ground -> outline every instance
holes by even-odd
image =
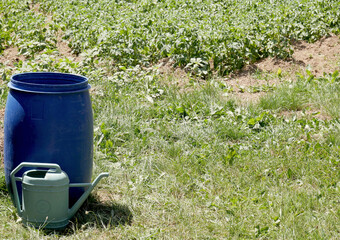
[[[241,103],[248,104],[258,100],[262,96],[272,87],[277,85],[284,81],[291,80],[295,81],[297,73],[304,74],[308,68],[315,76],[321,76],[325,73],[331,73],[338,69],[340,65],[340,40],[338,36],[332,35],[313,43],[309,43],[301,41],[293,43],[294,53],[291,59],[285,60],[270,58],[263,59],[253,64],[245,66],[242,70],[220,80],[224,81],[231,89],[229,95],[235,96]],[[169,59],[164,59],[158,63],[159,72],[164,75],[164,78],[179,86],[185,85],[191,79],[183,69],[172,67],[172,61]],[[0,63],[12,68],[16,62],[25,60],[24,56],[19,54],[17,47],[8,47],[0,57]],[[74,55],[68,45],[61,37],[62,33],[60,32],[57,38],[57,49],[60,55],[64,57],[71,58],[75,61],[81,61],[81,57]],[[3,125],[4,109],[0,109],[0,125],[1,129],[0,133],[1,167],[3,163]],[[326,119],[329,117],[319,113],[320,118]],[[283,112],[282,114],[292,114],[289,112]]]
[[[246,102],[258,100],[260,96],[264,95],[265,91],[254,92],[244,91],[241,89],[265,85],[276,85],[285,80],[295,80],[297,72],[298,73],[304,74],[307,68],[316,76],[321,76],[325,73],[331,73],[338,69],[340,64],[340,42],[339,37],[335,35],[323,38],[315,43],[297,42],[294,45],[294,53],[291,59],[285,61],[280,59],[268,58],[261,60],[254,64],[246,66],[238,73],[226,79],[231,86],[236,89],[235,95]],[[282,79],[278,75],[278,71],[281,71]]]

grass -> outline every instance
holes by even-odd
[[[307,69],[307,74],[305,77],[301,75],[298,77],[298,81],[294,82],[287,82],[281,85],[278,90],[273,93],[267,95],[261,99],[260,106],[265,109],[272,109],[300,111],[307,107],[321,110],[331,117],[339,119],[339,111],[340,109],[338,103],[340,99],[339,96],[339,84],[335,83],[340,80],[338,70],[331,74],[326,74],[322,77],[315,79]]]
[[[331,92],[339,86],[339,80],[330,76],[310,81],[305,77],[277,88],[262,99],[257,106],[246,107],[238,106],[234,100],[225,97],[223,89],[213,83],[191,85],[189,92],[184,92],[178,87],[166,84],[160,75],[155,72],[138,69],[129,69],[111,78],[99,78],[94,82],[93,103],[95,119],[95,161],[94,175],[103,171],[110,171],[110,177],[102,182],[89,201],[79,212],[65,232],[49,232],[22,227],[17,221],[17,214],[3,186],[1,192],[1,235],[5,238],[74,238],[78,239],[91,238],[174,238],[178,239],[199,238],[264,238],[335,239],[339,234],[339,206],[338,202],[339,186],[339,118],[331,115],[329,120],[322,120],[312,116],[280,116],[280,111],[304,109],[306,105],[321,109],[327,109],[329,101],[319,101],[322,95],[336,100],[338,92]],[[286,104],[294,98],[290,95],[295,93],[295,100],[304,95],[304,99],[292,107]],[[332,107],[339,108],[339,101],[334,101]]]
[[[303,83],[299,82],[295,84],[291,84],[287,83],[281,86],[280,87],[279,91],[276,92],[272,94],[270,94],[265,97],[261,99],[260,106],[266,109],[277,109],[286,110],[299,111],[303,109],[306,104],[308,100],[306,89],[303,85],[305,84]]]
[[[27,50],[27,60],[15,62],[12,66],[0,64],[2,83],[0,90],[0,106],[4,109],[8,89],[6,85],[11,75],[18,72],[39,71],[52,71],[76,73],[87,76],[92,86],[91,93],[94,116],[94,176],[104,171],[110,173],[110,177],[102,180],[87,202],[78,212],[64,231],[50,231],[23,227],[5,187],[4,172],[0,170],[0,236],[4,239],[252,239],[337,239],[340,234],[340,209],[339,200],[340,166],[339,76],[337,71],[317,78],[308,71],[289,82],[284,76],[280,76],[281,85],[270,87],[268,81],[278,77],[279,73],[254,73],[268,84],[258,91],[266,92],[257,104],[241,105],[232,97],[230,86],[215,75],[203,76],[206,80],[196,79],[198,73],[182,77],[168,76],[159,73],[156,65],[135,65],[124,61],[128,54],[116,62],[106,58],[105,44],[114,44],[105,40],[100,46],[101,55],[96,56],[96,40],[92,45],[82,40],[89,30],[93,35],[90,40],[99,37],[95,34],[98,29],[86,28],[87,22],[79,29],[69,27],[82,23],[81,14],[67,15],[73,18],[63,18],[63,14],[72,12],[75,5],[68,4],[64,9],[58,6],[63,0],[52,2],[40,1],[42,12],[29,11],[26,19],[19,10],[28,8],[26,2],[14,1],[5,4],[19,4],[8,13],[6,26],[12,24],[0,37],[1,47],[17,46],[21,52]],[[315,11],[319,17],[317,26],[328,20],[326,25],[313,30],[312,26],[295,33],[298,39],[315,40],[328,32],[339,32],[337,25],[324,16],[327,12],[334,13],[334,9],[326,7],[332,2],[325,1],[324,6]],[[76,62],[57,52],[55,31],[72,32],[63,40],[74,38],[70,45],[73,51],[82,51],[82,61]],[[149,7],[147,0],[137,3],[133,2],[123,11],[139,18],[144,16],[143,8]],[[208,59],[198,59],[194,51],[184,57],[191,63],[192,70],[206,70],[198,64],[206,64]],[[33,32],[30,25],[21,31],[16,40],[9,33],[27,21],[38,30]],[[92,10],[82,2],[77,3],[88,16],[101,5],[98,0]],[[110,25],[104,20],[111,19],[106,12],[122,8],[127,1],[119,1],[119,8],[107,9],[102,19],[105,28]],[[237,50],[230,61],[246,63],[248,59],[239,59]],[[176,25],[181,19],[176,16],[174,7],[170,21]],[[205,5],[190,1],[187,9],[196,6],[202,10]],[[185,21],[190,21],[190,10],[180,12]],[[50,9],[56,10],[50,23],[45,22]],[[266,52],[274,48],[268,40],[263,46]],[[251,12],[257,11],[254,2],[248,6]],[[267,36],[276,36],[279,32],[262,32]],[[136,5],[144,7],[137,12],[131,10]],[[291,18],[292,22],[284,22],[284,26],[298,24]],[[154,26],[162,22],[153,15]],[[166,57],[153,51],[155,59]],[[310,7],[324,2],[310,1]],[[118,23],[130,27],[130,20]],[[271,6],[265,4],[260,7],[270,11]],[[110,32],[109,38],[116,38],[116,32]],[[147,54],[141,59],[132,59],[128,61],[144,61]],[[280,22],[281,15],[269,23]],[[174,56],[185,54],[178,49]],[[164,5],[176,2],[165,0]],[[234,32],[242,32],[244,25]],[[263,24],[262,29],[273,29]],[[296,8],[286,8],[289,13]],[[217,61],[221,70],[224,65]],[[241,23],[249,18],[240,18]],[[309,23],[313,18],[305,18]],[[192,39],[186,43],[191,46]],[[153,11],[158,9],[155,4]]]

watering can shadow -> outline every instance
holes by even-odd
[[[24,225],[31,225],[35,227],[42,227],[48,229],[61,229],[67,226],[70,219],[78,210],[87,198],[93,189],[103,177],[107,177],[109,173],[102,173],[95,179],[93,183],[69,183],[69,179],[66,173],[62,170],[58,164],[23,162],[10,173],[14,197],[14,201],[19,215],[22,219]],[[89,187],[71,208],[71,209],[68,208],[69,204],[69,187]],[[23,167],[46,168],[50,170],[43,170],[37,169],[26,171],[21,178],[14,175]],[[17,190],[16,181],[22,181],[22,205],[20,204],[19,195]]]
[[[59,236],[67,236],[65,237],[73,236],[77,230],[81,229],[81,231],[93,231],[93,229],[101,229],[105,231],[115,229],[115,228],[127,225],[131,226],[134,217],[129,206],[115,201],[111,197],[107,198],[106,192],[104,189],[104,194],[100,191],[90,195],[74,216],[70,219],[70,223],[64,228],[56,229],[49,229],[44,228],[40,229],[41,233],[45,236],[50,236],[55,237],[56,233]]]
[[[90,195],[88,199],[77,212],[71,220],[67,228],[63,231],[58,233],[61,234],[74,233],[74,229],[80,229],[84,230],[96,228],[97,229],[113,229],[119,226],[131,225],[133,221],[133,215],[131,211],[129,206],[124,204],[119,203],[113,200],[103,199],[102,193],[98,192]]]

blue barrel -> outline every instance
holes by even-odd
[[[93,160],[93,119],[91,103],[89,92],[90,86],[86,77],[71,74],[42,72],[35,73],[24,73],[13,75],[8,85],[10,89],[7,99],[4,123],[4,160],[6,184],[11,194],[12,190],[10,180],[10,174],[12,170],[22,162],[53,163],[59,164],[62,170],[66,172],[69,177],[71,183],[87,183],[91,182]],[[81,196],[85,189],[83,188],[70,188],[70,207]],[[20,177],[27,168],[15,175]],[[18,191],[21,195],[21,186],[18,185]]]

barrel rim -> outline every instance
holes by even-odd
[[[84,76],[79,75],[75,74],[56,72],[26,72],[16,74],[11,77],[11,80],[8,84],[8,88],[16,90],[26,92],[38,93],[53,94],[59,94],[79,92],[86,91],[91,87],[88,83],[88,79]],[[53,82],[37,83],[33,81],[40,81],[44,79],[48,80]],[[57,82],[60,81],[60,83]]]

